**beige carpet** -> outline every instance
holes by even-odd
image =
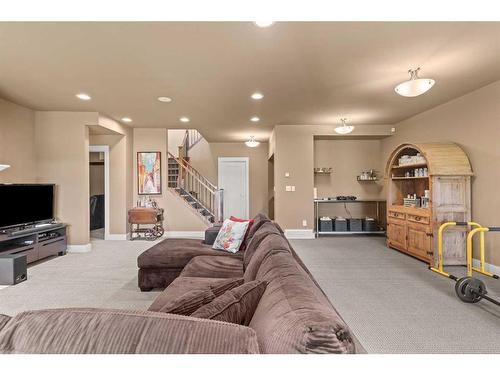
[[[134,309],[143,310],[147,309],[159,292],[140,292],[137,286],[137,256],[155,243],[147,241],[114,241],[92,240],[92,251],[87,253],[69,253],[65,256],[49,258],[30,266],[28,270],[28,280],[17,285],[0,289],[0,313],[11,315],[26,310],[65,307],[92,307]]]
[[[295,240],[291,242],[297,252],[368,353],[500,353],[500,308],[486,301],[475,304],[465,304],[456,297],[452,281],[428,270],[425,263],[386,247],[384,237],[323,237],[315,240]],[[492,297],[500,299],[500,281],[482,277]],[[456,276],[465,274],[465,267],[452,267]]]
[[[369,353],[500,353],[500,308],[486,302],[470,305],[460,302],[455,296],[452,282],[427,270],[424,263],[385,247],[384,239],[379,237],[336,237],[311,240],[293,240],[292,244],[330,299]],[[93,307],[146,310],[159,292],[140,292],[137,286],[137,256],[154,243],[143,241],[113,241],[93,240],[93,251],[82,254],[69,254],[44,261],[30,267],[27,281],[17,285],[0,289],[0,313],[11,315],[24,310],[63,307]],[[500,297],[500,281],[486,280],[492,295]],[[463,273],[465,269],[459,267],[458,271]]]

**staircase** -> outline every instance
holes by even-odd
[[[176,157],[169,152],[168,155],[168,187],[175,192],[194,210],[209,224],[215,223],[222,220],[222,189],[219,189],[193,167],[191,166],[186,158],[182,156]]]

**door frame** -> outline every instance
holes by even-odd
[[[104,153],[104,184],[105,204],[104,227],[104,240],[109,240],[110,238],[110,185],[110,181],[109,174],[110,176],[109,165],[109,145],[89,145],[89,152],[100,152]]]
[[[245,204],[246,212],[246,217],[242,219],[246,219],[250,217],[249,200],[250,193],[249,186],[249,157],[218,157],[218,168],[217,172],[218,178],[218,187],[222,186],[221,185],[221,175],[220,171],[221,169],[221,165],[225,162],[244,162],[246,170],[246,182],[245,186],[246,192],[246,200]]]

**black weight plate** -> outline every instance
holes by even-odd
[[[478,291],[485,294],[486,290],[485,284],[481,280],[470,277],[463,277],[458,280],[455,285],[455,289],[456,293],[460,300],[464,302],[471,303],[475,303],[481,300],[482,297],[473,291]]]

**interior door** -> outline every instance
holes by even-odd
[[[224,219],[233,216],[245,219],[249,217],[249,194],[248,183],[249,161],[248,157],[220,157],[218,160],[218,187],[224,189],[223,197],[224,211]]]

